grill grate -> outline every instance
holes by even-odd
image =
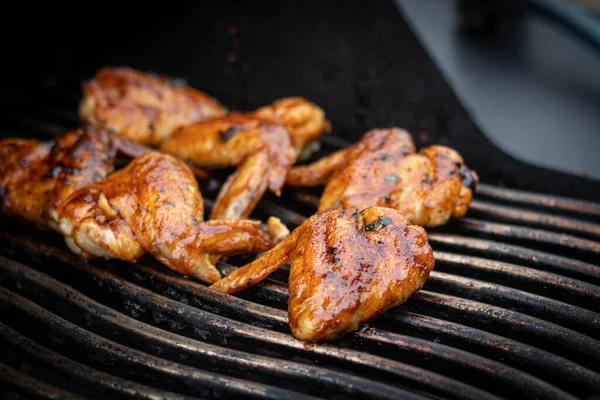
[[[287,327],[287,268],[283,268],[261,284],[232,296],[213,291],[199,283],[180,277],[148,257],[133,265],[117,261],[85,263],[69,251],[60,238],[6,218],[0,236],[0,379],[8,389],[23,396],[44,398],[115,397],[168,398],[236,396],[264,398],[458,398],[463,399],[542,398],[562,399],[587,398],[600,393],[600,268],[596,261],[600,252],[600,204],[517,191],[481,184],[468,217],[430,232],[430,240],[435,250],[436,266],[425,286],[402,306],[389,312],[368,327],[333,343],[308,344],[292,338]],[[3,136],[46,136],[60,134],[76,123],[76,97],[61,92],[55,97],[44,95],[41,104],[23,109],[4,130]],[[268,194],[259,204],[254,216],[264,220],[267,215],[276,215],[292,229],[314,212],[319,192],[313,189],[287,189],[280,200]],[[201,183],[208,211],[220,185]],[[346,144],[337,137],[326,138],[323,151],[330,152]],[[222,270],[234,268],[222,263]]]

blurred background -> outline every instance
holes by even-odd
[[[12,4],[2,14],[3,57],[0,90],[2,136],[28,134],[10,122],[46,111],[35,105],[46,90],[58,90],[67,93],[74,111],[80,83],[104,65],[121,65],[183,78],[191,85],[214,96],[233,110],[250,110],[285,96],[304,96],[324,107],[336,135],[351,143],[373,127],[401,126],[412,133],[418,146],[436,143],[450,146],[461,152],[468,164],[479,172],[484,183],[600,201],[600,2],[591,0],[465,0],[419,0],[260,2],[226,0],[160,3],[156,8],[146,3],[143,7],[117,2],[57,4]]]

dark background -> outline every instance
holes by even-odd
[[[104,65],[126,65],[138,69],[187,78],[189,84],[214,96],[231,109],[250,110],[282,97],[295,95],[307,97],[324,108],[336,134],[351,142],[373,127],[400,126],[412,132],[418,146],[434,143],[449,145],[462,153],[468,165],[477,170],[485,183],[600,201],[600,182],[527,165],[503,153],[491,143],[473,122],[391,1],[361,1],[246,2],[240,1],[155,3],[156,8],[146,2],[143,7],[114,2],[88,3],[72,8],[50,5],[13,4],[2,15],[3,58],[0,91],[4,118],[9,118],[19,110],[26,109],[44,87],[55,86],[77,91],[80,82]]]

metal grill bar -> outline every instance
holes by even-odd
[[[507,308],[560,324],[587,333],[594,335],[598,334],[597,326],[598,322],[597,316],[590,312],[571,305],[503,286],[457,276],[437,271],[431,275],[426,288],[439,292],[483,302]],[[600,344],[593,341],[589,344]]]
[[[579,390],[583,392],[596,391],[600,390],[600,374],[563,358],[529,345],[478,329],[445,320],[422,315],[406,311],[398,311],[386,315],[385,322],[403,331],[421,335],[430,340],[446,343],[480,354],[492,359],[496,359],[520,369],[529,371],[533,374],[556,384],[575,393]]]
[[[600,225],[573,218],[562,217],[546,213],[530,211],[513,207],[506,206],[502,206],[478,200],[473,200],[468,211],[470,216],[478,216],[487,219],[491,218],[495,220],[511,223],[517,223],[529,226],[543,228],[553,231],[562,232],[566,232],[593,239],[600,239]]]
[[[480,183],[477,189],[477,195],[482,197],[535,207],[541,207],[555,211],[557,210],[577,214],[582,214],[585,216],[600,217],[600,204],[587,201],[578,200],[556,196],[532,193],[522,191],[503,187],[497,187],[484,183]]]
[[[30,377],[25,374],[6,365],[0,363],[0,382],[2,382],[4,387],[9,388],[18,393],[27,397],[39,399],[84,400],[84,398],[73,394],[64,390],[55,387],[38,380]]]
[[[464,218],[452,225],[461,231],[496,239],[522,243],[525,242],[535,248],[541,245],[548,245],[559,249],[559,251],[572,251],[580,254],[597,256],[600,255],[600,243],[590,240],[584,239],[569,235],[550,232],[544,230],[478,220],[471,218]]]
[[[43,327],[42,331],[49,332],[54,336],[79,347],[98,361],[107,363],[111,367],[127,371],[138,379],[143,380],[148,380],[157,387],[170,385],[194,395],[209,397],[221,396],[225,394],[234,394],[252,397],[269,398],[308,398],[299,394],[258,383],[223,376],[189,367],[162,359],[119,344],[96,335],[50,312],[31,301],[0,286],[0,303],[4,308],[3,312],[10,313],[14,320],[22,323],[23,317],[34,320],[39,326]]]
[[[492,241],[443,233],[429,233],[428,237],[431,244],[437,249],[445,249],[459,251],[465,253],[469,253],[490,258],[515,262],[521,262],[530,267],[538,269],[547,269],[551,272],[583,280],[596,285],[600,284],[600,268],[599,266],[545,252],[533,250],[522,246],[511,245]]]
[[[561,300],[565,300],[590,310],[598,310],[600,301],[600,287],[577,280],[521,266],[475,257],[436,251],[434,253],[436,261],[437,271],[443,271],[464,276],[492,282],[502,282],[504,285],[519,289],[526,289],[530,291]],[[574,307],[568,304],[557,304],[558,308],[564,309],[566,314],[570,314],[580,319],[584,319],[591,324],[589,328],[594,332],[600,332],[600,317],[595,313],[587,312],[578,307]]]
[[[158,390],[150,386],[142,385],[97,370],[71,360],[42,346],[0,322],[0,340],[13,346],[28,357],[41,363],[44,367],[55,370],[66,379],[72,380],[92,390],[108,395],[141,399],[160,399],[164,398],[177,399],[185,398],[172,392]]]

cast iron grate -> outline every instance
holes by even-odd
[[[59,236],[4,218],[0,235],[0,379],[6,395],[43,398],[187,398],[191,397],[328,398],[444,398],[477,399],[517,398],[588,399],[600,394],[600,253],[600,204],[517,191],[481,184],[468,216],[441,229],[430,230],[430,240],[435,249],[436,268],[422,291],[366,328],[333,343],[309,344],[294,339],[287,328],[287,270],[283,268],[262,284],[233,296],[217,293],[197,282],[182,278],[147,257],[136,266],[116,261],[85,263],[68,250]],[[5,121],[2,135],[45,138],[62,133],[77,123],[77,95],[53,91]],[[259,204],[253,217],[278,216],[292,229],[314,211],[319,191],[287,189],[280,200],[268,194]],[[218,181],[200,183],[208,210],[219,186]],[[331,152],[345,143],[334,136],[325,139],[323,152]]]

